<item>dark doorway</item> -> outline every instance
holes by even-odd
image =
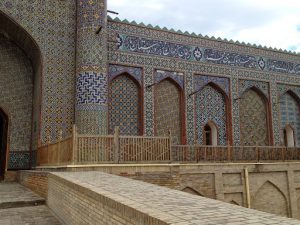
[[[204,145],[212,145],[212,133],[211,128],[207,123],[204,128]]]
[[[7,133],[8,123],[8,119],[5,113],[0,109],[0,180],[3,180],[4,178],[5,171],[6,167],[7,149]]]

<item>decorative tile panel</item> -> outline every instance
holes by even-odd
[[[8,163],[8,169],[30,169],[30,152],[9,152]]]
[[[229,79],[227,78],[222,77],[206,76],[202,75],[198,75],[194,77],[194,82],[195,92],[200,91],[203,87],[209,83],[213,83],[217,85],[229,96],[230,90]]]
[[[113,80],[115,77],[124,73],[130,74],[131,76],[135,78],[138,83],[142,86],[143,81],[142,78],[142,70],[141,68],[133,67],[124,66],[118,65],[109,65],[109,81]]]
[[[110,91],[109,114],[109,133],[113,133],[116,126],[119,126],[120,130],[120,134],[127,135],[141,135],[141,114],[140,116],[141,111],[140,88],[128,75],[121,75],[112,80],[110,84]]]
[[[281,137],[280,141],[281,145],[284,145],[284,139],[283,132],[285,128],[287,125],[291,125],[295,133],[295,136],[296,146],[300,146],[300,116],[299,105],[294,97],[289,94],[290,93],[286,93],[281,96],[279,101],[280,113],[280,119],[281,123],[280,130]]]
[[[250,88],[254,87],[258,89],[264,94],[266,98],[269,98],[269,84],[266,82],[251,80],[240,80],[239,83],[239,96],[242,96],[243,93]]]
[[[168,132],[171,131],[172,143],[177,144],[182,144],[182,125],[181,100],[181,96],[180,89],[171,81],[167,80],[163,80],[155,86],[155,99],[154,103],[155,113],[155,128],[157,136],[168,136]]]
[[[170,71],[156,70],[156,72],[154,78],[154,82],[157,84],[164,79],[169,78],[170,78],[174,81],[183,89],[184,87],[184,78],[183,73],[171,72]]]
[[[266,104],[260,95],[256,91],[249,89],[242,94],[240,101],[240,122],[241,144],[251,146],[262,145],[264,146],[269,145],[268,135],[267,120],[267,115]]]
[[[144,68],[144,77],[145,75],[144,82],[144,125],[145,128],[144,133],[148,136],[153,136],[154,134],[154,113],[153,94],[153,88],[154,87],[150,88],[148,86],[153,84],[154,80],[153,78],[154,68],[146,65]],[[147,64],[147,61],[144,62]]]
[[[139,36],[135,36],[119,33],[117,36],[117,46],[119,50],[131,52],[161,56],[169,57],[193,61],[198,61],[225,65],[259,70],[293,74],[300,74],[300,62],[290,62],[267,58],[260,56],[240,54],[236,52],[222,51],[204,46],[185,45],[166,41],[151,39]]]
[[[218,145],[227,145],[226,124],[226,105],[224,96],[218,91],[213,87],[207,84],[201,91],[195,94],[196,128],[196,140],[198,144],[203,144],[203,129],[206,124],[211,120],[217,126],[218,132]]]
[[[84,72],[86,73],[81,73],[77,76],[76,95],[77,101],[77,105],[86,104],[96,104],[105,105],[107,102],[107,76],[93,72]]]

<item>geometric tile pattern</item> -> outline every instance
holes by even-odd
[[[235,53],[226,51],[222,51],[210,48],[205,48],[205,46],[200,47],[195,46],[178,44],[169,42],[136,36],[122,34],[118,33],[116,37],[118,49],[123,51],[134,52],[153,55],[161,56],[184,59],[185,60],[207,62],[216,64],[220,64],[254,69],[265,71],[270,71],[275,72],[295,74],[300,74],[300,63],[294,62],[289,62],[258,56]]]
[[[155,69],[151,66],[145,65],[144,68],[144,125],[145,123],[144,129],[144,133],[148,136],[153,136],[154,134],[154,99],[153,101],[154,93],[154,86],[151,87],[153,88],[149,88],[148,85],[152,85],[154,82],[153,74]]]
[[[251,146],[261,145],[265,146],[269,144],[268,134],[267,121],[267,111],[266,107],[267,107],[265,102],[259,94],[255,91],[251,89],[247,89],[242,95],[240,101],[240,122],[241,144]]]
[[[30,61],[21,49],[2,35],[0,35],[0,106],[8,116],[9,124],[9,134],[8,152],[27,151],[31,150],[32,115],[33,93],[33,70]],[[13,162],[17,162],[19,164],[23,163],[21,158],[16,158]]]
[[[184,77],[182,73],[170,72],[168,71],[156,70],[155,77],[154,75],[154,80],[156,84],[163,80],[167,78],[169,78],[176,82],[183,90],[184,86]]]
[[[105,24],[106,14],[103,9],[104,7],[104,3],[103,1],[95,0],[88,0],[90,1],[84,0],[79,0],[78,3],[77,3],[79,7],[78,6],[79,11],[77,15],[78,26],[79,28],[94,27]]]
[[[155,87],[155,100],[154,104],[155,110],[155,127],[157,136],[168,136],[168,132],[171,132],[172,139],[172,143],[177,144],[181,144],[182,134],[182,124],[181,101],[181,91],[176,84],[175,86],[173,79],[172,81],[166,79],[159,82]]]
[[[196,131],[196,140],[198,144],[203,144],[203,130],[205,125],[211,120],[217,127],[218,133],[218,145],[227,145],[226,124],[226,107],[225,98],[223,94],[216,89],[210,85],[205,85],[201,91],[195,94],[195,103]]]
[[[229,80],[228,78],[218,77],[198,75],[197,74],[194,78],[194,81],[195,91],[199,91],[201,89],[206,85],[211,82],[217,85],[229,96],[229,90],[230,86],[229,84]]]
[[[120,134],[125,135],[141,135],[141,126],[140,122],[141,110],[140,88],[136,81],[132,80],[135,78],[128,77],[131,75],[122,75],[113,79],[110,84],[109,121],[109,133],[113,134],[115,127],[119,126],[120,130]]]
[[[8,169],[29,169],[31,165],[31,160],[30,156],[31,156],[30,152],[9,152]]]
[[[247,80],[240,80],[239,83],[239,96],[240,96],[248,89],[254,87],[258,89],[268,98],[269,96],[269,84],[266,82],[259,81]]]
[[[37,83],[34,87],[37,93],[41,93],[42,98],[40,117],[38,121],[40,121],[39,127],[35,127],[39,133],[39,146],[47,141],[46,135],[51,134],[51,141],[56,141],[59,135],[59,130],[63,129],[63,137],[67,136],[71,133],[72,125],[74,122],[74,101],[75,81],[74,77],[75,71],[75,58],[76,14],[76,6],[75,1],[68,0],[59,2],[51,1],[45,1],[42,5],[39,0],[27,0],[23,1],[17,0],[11,0],[7,1],[0,1],[0,10],[11,18],[29,33],[39,46],[43,58],[42,75],[38,80],[42,80],[41,88]],[[34,147],[38,143],[33,143]]]
[[[287,125],[291,125],[295,133],[295,136],[296,146],[299,146],[300,142],[300,112],[299,105],[294,97],[289,93],[286,93],[281,96],[279,101],[280,107],[280,111],[281,131],[281,140],[282,145],[284,145],[283,138],[283,132]]]
[[[140,68],[132,67],[117,65],[109,65],[109,82],[115,78],[117,76],[124,73],[130,74],[131,76],[135,78],[135,79],[142,87],[142,69]]]
[[[98,74],[94,72],[86,72],[84,73],[80,73],[77,77],[76,91],[77,103],[78,105],[83,104],[106,104],[107,102],[107,77],[102,74]]]

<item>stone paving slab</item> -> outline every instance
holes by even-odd
[[[99,172],[62,172],[60,173],[53,173],[50,175],[51,179],[59,178],[72,183],[74,188],[78,186],[85,188],[85,193],[95,197],[97,194],[121,203],[146,214],[172,225],[210,225],[214,224],[227,225],[279,225],[300,225],[300,221],[254,210],[241,207],[215,200],[193,195],[179,191],[166,188],[139,181],[133,180],[126,178]]]
[[[61,224],[53,215],[50,211],[48,207],[43,205],[41,206],[24,207],[18,208],[0,209],[0,225],[61,225]]]
[[[25,187],[17,183],[0,183],[0,209],[10,208],[17,207],[29,206],[45,204],[45,199],[41,197]]]

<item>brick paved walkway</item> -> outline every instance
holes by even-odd
[[[216,225],[214,224],[226,225],[299,225],[300,221],[254,210],[211,199],[193,195],[179,191],[166,188],[126,178],[99,172],[67,172],[63,173],[54,173],[50,175],[53,181],[59,182],[64,180],[70,182],[70,187],[76,189],[77,185],[85,188],[85,195],[93,196],[93,199],[102,199],[101,195],[114,201],[119,202],[135,210],[165,222],[164,224],[183,225]],[[84,204],[89,205],[88,198]],[[88,213],[93,212],[86,209]],[[53,188],[58,187],[52,185]],[[55,200],[60,202],[60,199]]]
[[[16,183],[0,183],[0,225],[60,225],[60,224],[50,211],[48,207],[41,204],[45,204],[45,200],[28,189],[21,185]]]

